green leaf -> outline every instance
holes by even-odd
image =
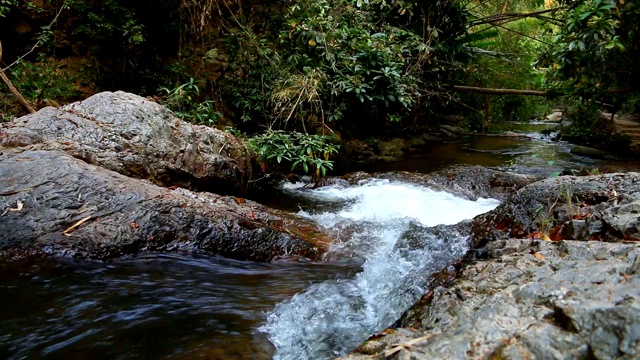
[[[582,20],[586,19],[588,17],[592,14],[592,11],[588,11],[584,13],[579,16],[579,19]]]

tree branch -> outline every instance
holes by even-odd
[[[510,94],[517,95],[540,96],[545,96],[548,94],[544,91],[530,90],[504,89],[494,88],[485,88],[454,85],[453,89],[457,91],[465,91],[469,92],[485,94],[504,95]]]
[[[528,13],[509,13],[495,14],[487,17],[474,20],[468,23],[469,26],[476,26],[486,24],[493,24],[497,22],[509,22],[531,17],[537,17],[541,15],[563,9],[565,7],[556,7],[558,8],[548,9],[540,11]]]
[[[6,71],[17,64],[17,63],[31,53],[42,44],[42,40],[38,40],[32,47],[32,48],[9,65],[4,68],[0,69],[0,71],[4,72]],[[67,1],[65,0],[65,1],[58,11],[53,19],[49,24],[48,26],[50,29],[57,20],[61,14],[67,3]]]

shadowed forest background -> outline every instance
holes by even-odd
[[[170,107],[179,117],[195,123],[229,129],[237,135],[250,136],[255,149],[266,159],[289,162],[320,173],[332,168],[328,158],[338,150],[321,134],[340,139],[399,136],[428,132],[433,124],[455,124],[471,131],[490,132],[499,123],[543,117],[559,107],[572,122],[562,130],[563,139],[625,153],[630,140],[617,132],[601,113],[635,113],[640,82],[637,61],[640,57],[639,4],[634,0],[568,0],[564,1],[456,0],[426,1],[396,0],[305,0],[278,1],[224,0],[107,1],[75,0],[36,1],[0,0],[1,69],[20,94],[35,108],[62,105],[104,90],[123,90],[150,97]],[[0,88],[1,115],[5,121],[27,112],[4,82]],[[290,145],[302,149],[298,155],[282,150]]]

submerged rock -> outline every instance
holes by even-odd
[[[0,157],[0,215],[0,258],[16,258],[36,254],[66,255],[81,258],[108,259],[144,251],[200,251],[245,260],[268,261],[282,257],[304,257],[318,260],[329,245],[327,238],[318,231],[314,223],[290,214],[270,209],[248,200],[180,189],[161,188],[145,180],[134,179],[87,163],[57,151],[5,151]]]
[[[407,146],[404,140],[399,138],[396,138],[389,141],[380,141],[379,145],[380,155],[381,157],[396,158],[400,158],[404,155],[403,151]]]
[[[399,328],[386,330],[367,341],[353,353],[339,359],[377,359],[383,354],[398,354],[398,358],[417,359],[637,359],[640,355],[640,244],[564,241],[555,243],[540,241],[510,239],[488,244],[484,251],[486,258],[467,267],[450,287],[436,286],[398,322]]]
[[[246,191],[252,168],[250,154],[247,147],[230,134],[209,127],[192,125],[177,118],[165,107],[136,95],[119,91],[99,93],[83,101],[70,104],[59,109],[48,107],[0,126],[0,144],[4,147],[28,147],[32,149],[63,151],[90,164],[94,164],[130,177],[147,179],[161,186],[178,186],[195,190],[203,190],[218,193],[242,193]]]

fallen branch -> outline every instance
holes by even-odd
[[[485,88],[465,86],[453,86],[453,89],[459,91],[464,91],[485,94],[490,94],[503,95],[512,94],[517,95],[540,96],[546,96],[548,92],[533,90],[523,90],[511,89],[489,88]]]

